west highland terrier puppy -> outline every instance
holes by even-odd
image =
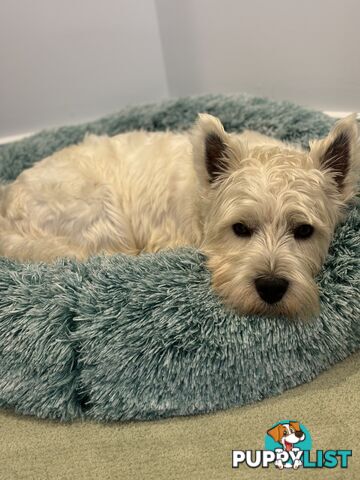
[[[346,205],[355,197],[358,183],[360,156],[357,122],[354,115],[338,122],[325,139],[311,142],[309,152],[254,132],[227,134],[218,118],[202,113],[193,129],[187,133],[137,131],[110,137],[87,136],[83,143],[63,149],[26,170],[14,182],[0,189],[0,255],[22,260],[49,262],[59,257],[71,257],[82,260],[92,255],[123,253],[132,255],[183,246],[195,246],[206,254],[214,289],[224,302],[242,313],[308,318],[319,312],[319,296],[314,278],[319,271],[324,260],[336,225],[342,219]]]

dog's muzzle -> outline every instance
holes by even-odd
[[[260,277],[255,280],[255,286],[258,293],[261,299],[267,303],[272,304],[280,301],[286,292],[289,284],[289,281],[283,278],[277,277]]]

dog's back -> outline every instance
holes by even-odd
[[[145,251],[153,252],[165,248],[187,245],[199,245],[201,234],[196,198],[197,179],[192,160],[191,144],[187,134],[136,131],[111,137],[89,135],[81,144],[68,147],[41,161],[25,171],[11,184],[0,189],[0,201],[3,218],[8,228],[0,228],[0,254],[21,259],[48,261],[59,256],[70,256],[80,259],[99,253],[112,254],[119,252],[133,254]]]

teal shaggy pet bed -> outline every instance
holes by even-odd
[[[360,342],[360,212],[358,207],[351,207],[345,224],[338,228],[326,263],[318,279],[321,295],[321,316],[308,324],[280,319],[242,316],[226,311],[211,290],[209,274],[204,265],[204,258],[198,251],[186,249],[132,257],[121,255],[94,258],[85,263],[63,260],[53,265],[37,264],[21,264],[4,258],[0,259],[0,406],[13,408],[22,413],[71,421],[78,416],[106,420],[145,419],[201,413],[257,401],[311,380],[322,371],[359,348]],[[325,136],[334,121],[326,116],[288,103],[241,95],[237,96],[206,96],[168,101],[161,104],[130,108],[96,122],[44,132],[22,141],[0,147],[0,176],[4,182],[12,180],[26,167],[59,149],[81,140],[86,132],[113,135],[127,130],[143,128],[148,130],[183,129],[190,127],[199,111],[218,115],[228,131],[240,131],[246,127],[286,140],[306,144],[310,138]]]

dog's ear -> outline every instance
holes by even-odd
[[[359,132],[355,113],[337,122],[327,137],[321,140],[310,143],[310,154],[315,161],[318,162],[318,167],[332,178],[336,185],[343,201],[349,201],[357,192],[360,173],[360,155]]]
[[[229,171],[234,154],[232,146],[234,142],[229,134],[225,132],[223,125],[218,118],[208,114],[199,114],[199,117],[191,133],[191,138],[192,142],[195,167],[203,183],[207,184],[215,182],[220,176]]]
[[[292,422],[288,423],[291,424],[289,425],[295,429],[295,431],[299,431],[301,430],[300,425],[300,423],[298,422]]]
[[[280,424],[268,430],[267,433],[269,435],[277,442],[281,441],[280,440],[284,435],[284,428],[285,430],[285,434],[287,433],[285,427],[281,424]]]

